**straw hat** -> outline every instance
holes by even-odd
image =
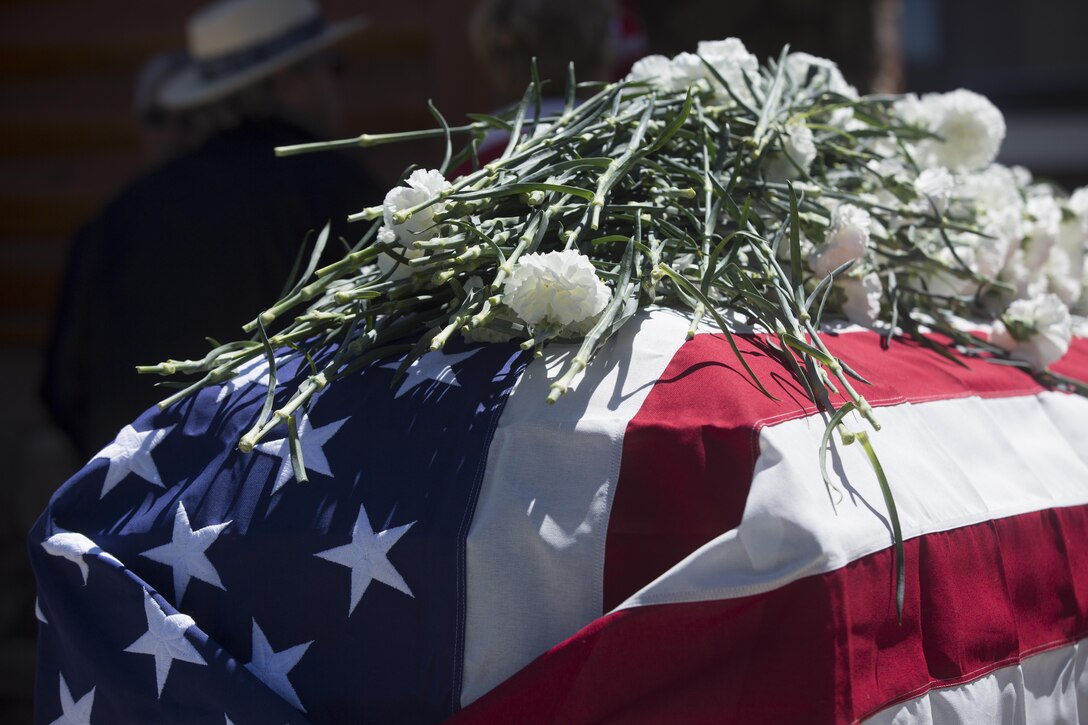
[[[315,0],[219,0],[197,11],[187,22],[187,39],[190,63],[160,88],[158,101],[165,109],[184,110],[219,100],[274,74],[362,29],[368,23],[359,17],[327,25]]]

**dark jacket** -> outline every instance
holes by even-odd
[[[345,215],[381,201],[382,191],[352,160],[330,152],[276,159],[273,147],[314,140],[298,129],[276,120],[248,124],[215,137],[202,147],[155,170],[133,183],[74,239],[47,360],[42,394],[58,424],[70,435],[85,458],[97,452],[126,423],[170,392],[153,386],[160,379],[136,374],[134,366],[202,356],[209,348],[206,336],[224,342],[243,336],[240,326],[279,298],[306,233],[334,220],[329,249],[340,248],[337,235],[355,241],[364,229],[344,223]]]

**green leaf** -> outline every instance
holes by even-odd
[[[263,323],[258,317],[257,326],[260,340],[263,347],[267,365],[269,379],[264,403],[253,429],[259,429],[268,421],[274,408],[277,383],[276,366],[273,348],[270,343]]]
[[[771,122],[780,110],[778,109],[785,83],[785,60],[788,54],[788,45],[783,48],[775,74],[763,105],[760,111],[759,118],[753,136],[755,143],[760,146]]]
[[[537,65],[536,57],[535,56],[530,59],[530,67],[531,87],[533,91],[534,108],[533,123],[534,132],[540,122],[542,105],[541,86]]]
[[[582,188],[563,184],[545,183],[516,183],[479,191],[456,194],[449,198],[457,200],[469,200],[506,197],[534,191],[541,191],[572,195],[589,201],[593,200],[593,192]]]
[[[308,481],[303,458],[303,454],[300,440],[297,429],[296,417],[292,415],[287,418],[290,461],[296,481],[300,483],[304,483]]]
[[[422,356],[430,351],[430,344],[434,337],[440,332],[440,328],[431,328],[412,346],[395,372],[390,384],[391,389],[396,388],[404,376],[411,365]]]
[[[788,332],[783,331],[778,333],[779,338],[790,347],[811,357],[826,365],[830,366],[834,363],[834,359],[830,356],[822,351]]]
[[[851,402],[846,402],[834,413],[828,422],[821,439],[819,455],[820,470],[830,497],[832,490],[838,492],[841,500],[842,492],[831,480],[827,467],[827,456],[833,431],[842,421],[845,416],[857,407]]]
[[[790,215],[789,219],[790,239],[791,284],[798,299],[802,298],[803,290],[803,275],[800,242],[800,222],[798,210],[798,200],[796,192],[792,183],[788,183],[790,202]]]
[[[575,77],[575,67],[573,61],[568,64],[564,108],[563,115],[570,115],[575,105],[575,99],[577,88]]]
[[[862,446],[878,480],[892,527],[893,542],[895,549],[895,583],[897,614],[898,623],[902,624],[905,593],[905,550],[903,536],[895,502],[890,486],[882,466],[866,432],[862,431],[857,434],[857,440]]]
[[[674,117],[670,121],[662,133],[654,143],[647,149],[646,153],[653,153],[665,146],[683,125],[690,113],[693,103],[693,95],[690,87],[683,105],[679,113]]]
[[[447,175],[452,155],[452,145],[449,125],[433,103],[431,99],[428,99],[427,104],[428,108],[432,115],[438,122],[444,132],[445,150],[443,160],[439,168],[440,173],[444,176]]]
[[[455,219],[446,222],[447,224],[475,235],[492,249],[499,261],[500,265],[505,264],[506,258],[502,250],[496,242],[472,223]]]
[[[466,116],[473,121],[486,124],[497,130],[509,133],[512,129],[512,123],[493,115],[478,113],[467,113]]]
[[[744,358],[735,341],[733,335],[724,319],[720,315],[714,305],[696,288],[686,279],[667,265],[661,264],[659,268],[680,288],[697,301],[701,302],[714,319],[734,354],[758,389],[772,400],[779,400],[767,390]]]
[[[506,159],[510,157],[520,140],[521,132],[529,102],[533,96],[534,86],[530,85],[526,90],[516,112],[513,124],[510,131],[510,137],[500,159]]]

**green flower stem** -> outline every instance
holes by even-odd
[[[415,131],[379,134],[362,134],[356,137],[331,141],[300,144],[277,147],[275,151],[276,156],[283,157],[320,151],[335,150],[350,148],[366,148],[383,144],[440,137],[444,137],[448,132],[444,129],[428,129]],[[470,124],[449,128],[448,133],[470,133],[487,130],[487,124],[477,122]]]
[[[450,322],[437,333],[432,339],[430,345],[431,351],[436,351],[442,349],[448,341],[450,337],[469,321],[473,316],[472,307],[466,306],[457,314],[452,318]]]
[[[890,486],[878,457],[866,432],[861,431],[856,434],[856,439],[861,445],[877,477],[888,513],[891,524],[893,544],[895,551],[895,591],[898,623],[902,625],[905,594],[905,546],[897,510]]]
[[[269,325],[284,313],[302,303],[310,301],[327,291],[329,285],[345,272],[356,269],[375,258],[384,251],[391,249],[394,245],[375,245],[349,254],[338,262],[316,271],[315,280],[277,303],[260,315],[260,320],[264,325]],[[256,331],[258,322],[256,319],[244,325],[242,329],[249,334]]]
[[[782,94],[785,86],[785,60],[789,47],[783,49],[775,74],[765,100],[760,111],[759,118],[752,136],[757,155],[761,154],[767,143],[767,135],[771,122],[779,113]]]
[[[575,377],[583,371],[599,344],[603,335],[613,324],[617,316],[623,308],[624,302],[631,291],[631,278],[633,271],[637,266],[639,253],[633,237],[628,243],[618,274],[618,278],[614,294],[597,322],[583,340],[579,350],[559,378],[551,384],[547,400],[548,404],[553,404],[569,390],[569,386]]]
[[[374,245],[369,247],[350,253],[340,260],[317,270],[314,275],[319,278],[329,277],[334,279],[347,272],[353,272],[376,259],[378,255],[393,245]]]
[[[525,231],[520,238],[518,244],[507,258],[506,262],[499,266],[495,276],[489,287],[492,291],[498,293],[503,283],[508,276],[513,273],[514,266],[521,255],[536,248],[539,244],[548,227],[551,216],[550,210],[544,210],[534,215],[527,225]],[[490,299],[485,301],[479,312],[472,316],[462,328],[463,332],[469,332],[475,328],[486,324],[496,314]]]
[[[592,212],[590,228],[596,231],[599,227],[601,211],[611,189],[622,176],[627,173],[630,167],[637,158],[650,119],[655,107],[655,98],[651,95],[645,102],[645,108],[641,115],[639,122],[624,151],[620,156],[611,162],[600,178],[591,202]]]
[[[382,218],[384,214],[384,208],[381,206],[375,206],[373,207],[369,207],[361,211],[354,214],[350,214],[346,219],[348,222],[365,221],[371,221]]]

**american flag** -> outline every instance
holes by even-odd
[[[906,542],[906,597],[902,624],[897,623],[890,527],[879,487],[859,446],[834,444],[827,462],[839,491],[824,488],[817,453],[825,423],[757,335],[740,340],[746,358],[777,399],[767,398],[750,383],[722,338],[708,330],[685,342],[686,318],[659,309],[630,322],[557,405],[545,405],[549,378],[573,351],[557,347],[537,361],[511,344],[467,345],[422,358],[392,387],[397,362],[379,363],[326,389],[297,420],[309,481],[295,481],[283,430],[246,455],[235,444],[257,417],[270,380],[261,362],[221,388],[210,388],[164,411],[147,411],[59,490],[32,532],[29,547],[39,583],[40,636],[36,710],[39,723],[168,723],[505,722],[1084,722],[1088,714],[1088,400],[1045,388],[1018,369],[966,357],[961,367],[918,345],[896,340],[885,350],[873,332],[846,329],[825,338],[831,348],[874,384],[864,389],[884,428],[872,437],[894,492]],[[1077,340],[1059,369],[1088,378],[1088,340]],[[308,366],[290,357],[278,362],[278,380],[307,375]]]

